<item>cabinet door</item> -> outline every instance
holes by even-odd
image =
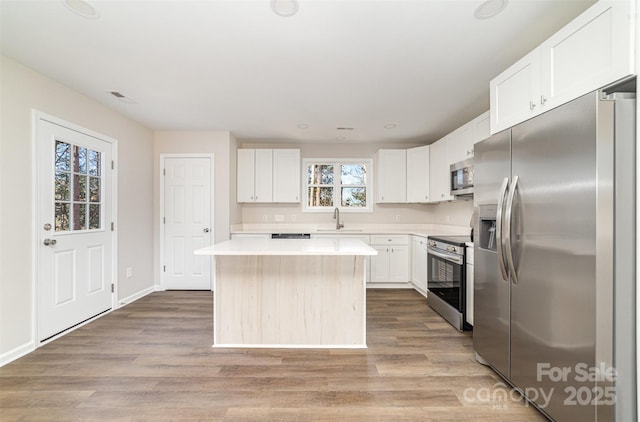
[[[371,247],[377,251],[379,255],[371,256],[371,260],[370,264],[371,268],[370,282],[375,283],[384,283],[389,281],[390,267],[389,257],[390,255],[390,246],[371,245]]]
[[[452,133],[453,139],[452,157],[449,158],[450,162],[449,164],[453,164],[466,159],[473,157],[473,126],[472,121],[462,126]]]
[[[301,184],[300,165],[300,150],[296,149],[275,149],[273,152],[273,202],[286,203],[300,203],[300,188]]]
[[[237,202],[254,202],[254,191],[255,169],[255,149],[237,149]]]
[[[447,201],[453,199],[450,193],[450,185],[449,150],[452,137],[448,136],[430,145],[430,192],[431,202]]]
[[[540,48],[541,60],[541,95],[540,100],[543,110],[553,108],[633,73],[633,65],[631,52],[632,34],[628,16],[632,16],[630,8],[632,1],[599,1],[542,44]]]
[[[411,280],[414,285],[425,292],[427,291],[428,261],[426,254],[426,238],[416,236],[412,236],[411,261]]]
[[[473,144],[477,143],[485,139],[491,135],[490,126],[490,111],[486,111],[486,112],[479,116],[473,120]]]
[[[398,283],[405,283],[409,281],[409,246],[407,245],[402,246],[394,245],[390,246],[389,263],[389,282]]]
[[[406,190],[406,149],[387,149],[385,150],[379,150],[377,154],[377,203],[404,203],[407,201]]]
[[[273,198],[272,190],[273,170],[273,166],[272,149],[255,149],[255,162],[254,193],[254,202],[272,202]]]
[[[538,106],[540,94],[540,50],[536,49],[510,67],[490,82],[490,89],[491,133],[496,133],[536,115],[541,110]]]
[[[407,149],[407,202],[420,203],[428,202],[429,198],[429,168],[430,164],[429,155],[429,145],[420,147]]]

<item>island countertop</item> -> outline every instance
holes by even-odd
[[[196,250],[194,254],[199,255],[228,256],[267,255],[316,256],[370,256],[377,255],[377,251],[360,240],[356,239],[269,239],[239,238],[229,240]]]

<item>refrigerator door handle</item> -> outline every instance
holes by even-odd
[[[518,283],[517,275],[513,257],[511,233],[512,224],[513,202],[517,188],[518,180],[518,176],[514,176],[512,185],[506,204],[505,227],[506,236],[505,237],[505,244],[508,267],[514,284]]]
[[[495,233],[496,237],[496,244],[499,266],[503,279],[503,280],[508,281],[508,275],[505,263],[504,254],[503,238],[502,234],[503,218],[504,201],[509,184],[509,178],[504,178],[500,191],[497,207],[496,220],[496,229]]]

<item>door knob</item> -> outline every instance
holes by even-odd
[[[51,239],[47,238],[48,239],[45,239],[43,243],[44,243],[45,246],[52,246],[56,245],[57,241],[55,239]]]
[[[203,231],[205,233],[209,233],[210,229],[208,228],[204,228]]]

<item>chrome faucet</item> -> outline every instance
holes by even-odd
[[[339,230],[344,227],[344,224],[340,223],[340,213],[338,208],[336,207],[334,210],[333,219],[336,219],[336,230]]]

